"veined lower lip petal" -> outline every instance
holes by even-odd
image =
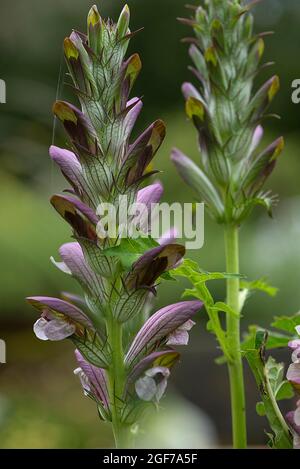
[[[58,341],[62,340],[71,336],[75,333],[77,327],[73,324],[71,324],[59,319],[54,319],[50,321],[49,321],[47,325],[44,330],[49,340],[54,341]]]
[[[52,319],[49,321],[41,317],[34,325],[34,331],[37,337],[43,340],[59,341],[71,336],[75,333],[76,328],[74,324],[71,324],[63,320],[59,319]]]

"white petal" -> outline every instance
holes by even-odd
[[[47,338],[52,341],[57,341],[62,340],[74,334],[76,327],[72,324],[66,322],[60,319],[54,319],[50,321],[49,321],[45,327],[44,332]]]
[[[189,341],[189,337],[188,333],[196,323],[192,320],[188,320],[178,328],[172,333],[170,334],[168,338],[167,345],[174,345],[172,346],[181,345],[187,345]]]
[[[157,386],[154,379],[148,376],[144,376],[136,381],[135,385],[135,389],[137,394],[140,399],[148,402],[152,400],[155,396],[157,391]]]
[[[86,375],[83,371],[82,368],[78,367],[80,368],[76,368],[73,373],[78,376],[79,376],[80,381],[85,395],[87,390],[88,393],[89,392],[91,391],[89,381]]]
[[[167,378],[165,377],[164,379],[157,384],[156,400],[159,401],[163,396],[166,390],[167,386]]]
[[[153,378],[157,375],[162,375],[162,376],[167,378],[170,376],[170,372],[169,368],[160,366],[158,366],[147,370],[145,373],[145,375],[150,377]]]
[[[48,338],[45,333],[45,327],[47,326],[48,322],[47,320],[43,318],[39,318],[35,323],[33,327],[33,330],[37,338],[38,338],[45,341],[49,339]]]
[[[187,345],[189,341],[189,335],[187,331],[183,331],[179,329],[178,329],[171,334],[170,334],[166,345],[174,346],[181,345]]]
[[[187,320],[189,321],[186,321],[183,325],[179,327],[179,330],[185,331],[189,331],[194,327],[196,323],[192,320]]]
[[[295,327],[297,333],[300,335],[300,325],[299,325]]]
[[[50,260],[58,269],[64,273],[69,274],[67,275],[72,275],[72,273],[70,269],[68,267],[64,262],[60,262],[56,261],[55,260],[51,255]]]

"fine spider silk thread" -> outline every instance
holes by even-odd
[[[64,51],[63,46],[61,50],[61,51],[58,76],[56,89],[55,100],[56,101],[61,97],[64,86],[64,80],[63,82],[64,72]],[[54,114],[53,117],[52,132],[51,145],[55,144],[57,129],[57,118]],[[53,180],[54,174],[54,165],[55,167],[53,160],[51,160],[50,175],[50,193],[52,193],[54,188]]]

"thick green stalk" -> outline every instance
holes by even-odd
[[[233,443],[234,448],[247,448],[246,420],[245,399],[243,368],[240,341],[240,318],[233,315],[227,314],[227,334],[228,348],[232,356],[232,360],[228,362],[230,385],[232,421]],[[239,242],[238,227],[234,225],[228,225],[225,229],[226,269],[228,273],[239,274]],[[239,312],[239,278],[227,278],[227,303],[234,311]]]
[[[121,413],[123,405],[123,401],[122,400],[124,391],[126,375],[125,371],[124,358],[123,341],[122,339],[123,325],[111,317],[107,323],[108,338],[112,352],[112,362],[108,371],[109,379],[109,390],[112,420],[112,424],[116,447],[117,448],[129,448],[133,446],[133,436],[130,430],[130,426],[124,424],[121,420]]]

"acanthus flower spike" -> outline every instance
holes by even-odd
[[[224,232],[227,280],[227,294],[225,306],[226,324],[224,332],[213,314],[209,314],[209,330],[215,334],[228,362],[231,397],[233,444],[235,448],[247,448],[246,404],[241,346],[240,322],[242,305],[240,299],[239,228],[249,217],[256,205],[263,206],[271,217],[276,198],[268,191],[264,192],[264,185],[274,169],[284,146],[283,137],[278,138],[266,148],[261,150],[263,131],[262,124],[268,116],[268,110],[280,87],[279,76],[274,75],[256,91],[254,82],[257,75],[265,66],[261,64],[264,51],[264,41],[261,35],[253,35],[253,16],[250,11],[256,1],[250,3],[246,0],[205,0],[197,7],[192,9],[191,18],[180,19],[181,23],[192,28],[194,37],[186,40],[189,45],[189,55],[192,62],[193,83],[185,82],[182,86],[186,115],[196,129],[199,158],[194,161],[176,148],[172,150],[171,158],[180,176],[196,195],[197,200],[204,202],[206,210],[217,223],[223,225]],[[198,287],[194,268],[182,270],[183,276],[187,277],[196,288],[186,291],[201,299],[207,296]],[[214,299],[210,296],[206,306],[209,312]],[[183,340],[187,331],[181,331],[178,337]]]
[[[113,236],[103,230],[101,210],[102,204],[112,204],[117,213],[122,211],[120,196],[126,196],[130,202],[144,205],[147,214],[151,216],[152,205],[160,201],[163,191],[162,185],[156,182],[146,186],[146,182],[156,171],[148,171],[148,167],[164,141],[166,131],[164,121],[156,120],[133,140],[132,133],[143,106],[140,97],[129,97],[142,67],[139,54],[124,58],[132,35],[129,28],[130,13],[128,6],[124,7],[117,22],[103,19],[95,5],[87,15],[87,35],[73,31],[64,42],[64,53],[73,89],[79,100],[79,107],[62,100],[54,102],[53,113],[61,122],[68,137],[68,148],[50,147],[49,153],[71,187],[65,194],[52,196],[51,205],[70,226],[74,240],[59,248],[60,260],[50,260],[63,273],[73,277],[83,290],[83,297],[64,292],[61,298],[31,297],[27,300],[42,314],[34,326],[35,333],[41,340],[61,340],[66,338],[73,342],[78,366],[74,372],[80,379],[85,394],[95,401],[101,418],[112,424],[117,447],[129,447],[133,445],[132,425],[137,426],[150,401],[159,401],[163,396],[171,369],[178,360],[180,355],[170,347],[187,344],[189,330],[194,324],[191,319],[200,307],[200,303],[188,302],[172,306],[154,315],[151,336],[145,336],[142,324],[149,327],[149,302],[164,274],[179,265],[185,253],[185,248],[174,242],[175,232],[170,232],[161,243],[151,238],[151,232],[138,229],[138,238],[119,239],[123,224],[119,223],[117,233]],[[162,327],[160,333],[155,327],[157,318]],[[122,243],[132,250],[129,257]],[[135,335],[140,342],[134,345]],[[132,222],[129,214],[127,222]]]
[[[174,149],[172,158],[181,176],[193,189],[200,200],[205,202],[209,213],[220,223],[240,223],[248,217],[255,204],[264,205],[271,212],[272,199],[261,191],[263,184],[275,167],[275,158],[265,162],[257,150],[261,135],[261,124],[271,103],[279,90],[280,85],[278,76],[273,76],[255,93],[253,93],[255,77],[259,69],[264,50],[264,42],[262,38],[255,39],[252,35],[252,17],[244,1],[236,2],[222,2],[212,0],[203,7],[196,8],[192,20],[184,21],[194,29],[195,37],[188,52],[193,63],[192,70],[198,80],[198,86],[187,82],[182,85],[187,117],[193,122],[197,130],[200,150],[200,161],[197,165],[187,158],[180,160],[178,150]],[[278,142],[276,158],[284,147],[282,137]],[[257,167],[257,171],[253,171],[253,166]],[[268,153],[268,148],[262,153]]]

